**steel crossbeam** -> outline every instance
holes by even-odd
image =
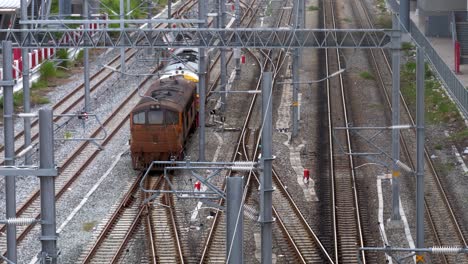
[[[144,28],[106,29],[43,29],[39,28],[26,31],[20,29],[0,30],[0,33],[7,33],[7,40],[12,42],[14,47],[33,48],[41,47],[48,48],[62,48],[77,47],[100,48],[126,47],[141,48],[162,48],[181,47],[204,48],[400,48],[391,46],[391,37],[400,35],[399,30],[381,29],[313,29],[266,28],[258,29],[247,28],[231,29],[207,28],[149,29]],[[73,36],[77,34],[81,35],[76,41]]]

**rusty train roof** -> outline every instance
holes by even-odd
[[[149,106],[154,104],[159,105],[161,109],[170,109],[178,112],[182,112],[184,108],[191,99],[192,94],[196,87],[196,85],[180,76],[175,76],[175,77],[157,80],[152,84],[145,94],[145,97],[143,97],[133,111],[135,111],[148,108]]]

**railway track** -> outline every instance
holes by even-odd
[[[360,219],[360,214],[354,170],[354,162],[351,156],[344,155],[339,151],[351,152],[351,142],[348,130],[344,133],[339,133],[334,137],[341,142],[346,142],[341,147],[334,143],[333,130],[334,127],[348,127],[349,123],[346,96],[343,79],[341,73],[338,78],[327,79],[326,84],[328,108],[328,117],[329,131],[328,135],[329,145],[329,166],[331,201],[326,201],[322,200],[322,203],[329,203],[332,209],[332,232],[334,240],[333,243],[333,255],[335,263],[358,263],[357,254],[358,248],[364,246],[364,241]],[[342,69],[340,58],[340,51],[337,49],[325,49],[326,76]],[[337,16],[335,9],[334,2],[325,1],[322,6],[324,13],[324,27],[333,29],[337,28],[337,23],[335,19]],[[361,260],[366,263],[365,255],[361,255]]]
[[[85,141],[80,144],[66,160],[59,163],[60,170],[59,176],[56,177],[56,193],[55,198],[57,202],[61,202],[60,198],[77,179],[96,156],[100,150],[96,145],[89,141]],[[140,98],[136,89],[125,98],[125,99],[103,123],[103,127],[98,127],[91,133],[91,137],[96,137],[103,133],[104,128],[108,133],[108,137],[100,144],[105,147],[114,137],[124,124],[128,123],[129,114],[132,108],[136,105]],[[17,212],[17,218],[33,218],[40,219],[40,192],[38,189],[20,208]],[[35,225],[32,224],[28,226],[18,226],[18,245],[22,241]],[[6,247],[6,240],[3,235],[0,239],[1,250],[5,253]],[[151,79],[148,76],[139,86],[143,86]]]
[[[147,208],[145,206],[141,206],[142,198],[138,193],[139,191],[139,183],[144,173],[141,173],[135,180],[122,200],[113,213],[100,233],[95,243],[87,250],[83,251],[84,253],[79,260],[80,263],[117,263],[122,253],[126,247],[132,235],[136,232],[141,223],[142,216],[145,212]],[[161,178],[157,178],[160,179],[153,185],[157,185],[162,182]]]
[[[174,198],[172,194],[162,194],[157,200],[158,202],[149,208],[147,216],[145,217],[146,229],[149,250],[150,263],[185,263],[182,249],[182,245],[179,237],[179,233],[177,225],[174,204]],[[166,183],[164,189],[169,189]]]
[[[68,114],[74,111],[77,112],[82,109],[77,109],[77,106],[84,104],[84,83],[82,83],[51,107],[55,115]],[[99,70],[90,77],[90,96],[92,96],[99,92],[99,88],[101,88],[104,83],[117,73],[114,71],[103,67],[103,68]],[[14,149],[16,154],[24,149],[24,131],[22,130],[15,134],[15,145]],[[187,1],[174,13],[173,17],[179,17],[195,5],[196,1]],[[38,119],[36,119],[31,122],[31,139],[33,144],[38,140]],[[127,63],[135,57],[138,52],[129,48],[125,50],[125,62]],[[120,54],[112,59],[107,65],[116,69],[120,69]],[[4,163],[4,146],[0,146],[0,165]],[[65,120],[65,117],[55,117],[53,122],[57,123]],[[155,26],[155,28],[161,28],[167,26],[166,24],[160,24]]]
[[[442,179],[437,172],[426,148],[424,151],[425,161],[425,189],[432,192],[426,191],[425,200],[425,217],[426,229],[431,232],[434,237],[432,243],[441,246],[458,246],[467,247],[466,232],[460,224],[460,217],[456,215],[456,210],[454,210],[452,204],[456,202],[450,200],[449,196],[442,183]],[[385,96],[386,105],[391,109],[391,87],[385,76],[392,76],[392,70],[387,53],[381,49],[377,51],[373,50],[368,51],[372,65],[377,76],[378,83]],[[415,171],[416,157],[411,150],[416,148],[416,133],[414,129],[401,131],[400,140],[403,153],[411,168]],[[374,28],[374,22],[366,5],[362,0],[356,1],[355,11],[361,19],[359,21],[362,27],[370,28]],[[415,128],[415,121],[404,97],[400,94],[402,109],[401,123],[411,124]],[[468,262],[468,258],[464,255],[460,256],[447,255],[437,256],[433,255],[441,263],[463,263]],[[429,240],[426,244],[430,244]]]
[[[288,193],[285,187],[276,173],[274,173],[275,178],[274,182],[278,191],[273,193],[274,209],[274,216],[276,217],[275,234],[279,230],[282,238],[277,240],[280,246],[286,254],[284,257],[288,260],[294,263],[333,263],[329,255],[302,215],[291,196]],[[217,213],[211,231],[208,237],[204,252],[200,263],[209,263],[215,261],[225,261],[225,255],[223,250],[225,237],[224,214]],[[249,134],[245,132],[251,117],[251,112],[249,110],[241,135],[237,149],[235,153],[239,153],[239,148],[243,149],[243,156],[250,160],[254,160],[247,157],[256,157],[258,148],[258,140],[255,144],[254,148],[255,153],[249,155],[247,148],[246,135]],[[253,174],[251,173],[246,178],[246,191],[244,200],[248,203],[250,198],[250,190],[252,190],[254,185],[258,185],[258,178],[256,178],[256,184],[250,184]],[[284,53],[280,53],[278,57],[277,65],[269,68],[280,69],[279,65],[284,61]],[[262,68],[266,68],[271,61],[265,60]],[[272,56],[270,50],[265,56]],[[287,21],[291,20],[291,15],[288,16]],[[216,246],[208,249],[211,244]],[[257,89],[259,89],[260,81],[257,85]],[[278,73],[275,69],[275,78]],[[251,108],[252,109],[254,101],[252,101]],[[285,11],[283,9],[282,17]],[[284,250],[286,248],[290,250]]]
[[[84,170],[91,162],[100,150],[97,146],[87,141],[80,144],[66,160],[59,162],[59,175],[56,179],[56,201],[59,202],[61,197],[78,178]],[[108,136],[100,145],[105,146],[128,120],[129,114],[133,106],[139,101],[138,91],[135,90],[129,94],[115,110],[103,123],[103,127],[97,127],[91,133],[91,138],[95,138],[104,133],[104,129],[108,132]],[[40,191],[38,189],[27,199],[25,203],[20,206],[16,213],[17,218],[31,218],[40,219]],[[72,100],[72,104],[77,102],[76,98],[83,97],[78,94],[79,87],[72,92],[73,96],[67,96],[67,98],[56,104],[56,109],[63,107],[66,109],[71,107],[70,100]],[[28,226],[17,226],[17,240],[19,245],[24,240],[26,236],[35,226],[35,223]],[[0,236],[0,249],[6,256],[6,236]],[[18,152],[22,147],[20,141],[15,140],[15,148]],[[151,78],[147,77],[141,82],[140,86],[145,85]],[[0,226],[0,232],[6,232],[6,225]],[[182,7],[187,8],[189,3],[194,4],[193,1],[184,4]],[[101,71],[101,74],[109,75],[107,71]],[[99,85],[105,80],[102,80],[94,85]],[[21,138],[22,132],[16,135]],[[113,63],[119,59],[114,58]],[[158,72],[156,68],[153,73]]]

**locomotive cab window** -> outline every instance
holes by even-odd
[[[179,114],[176,112],[170,111],[166,111],[166,115],[165,124],[172,125],[178,124],[179,122]]]
[[[145,112],[140,112],[138,113],[134,113],[133,116],[133,123],[136,124],[145,124]]]
[[[160,125],[164,124],[164,118],[163,111],[159,110],[150,110],[148,113],[148,120],[149,124],[154,125]]]

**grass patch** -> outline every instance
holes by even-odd
[[[425,65],[425,121],[430,124],[441,124],[451,122],[454,120],[461,118],[456,106],[449,98],[446,94],[445,91],[439,82],[434,76],[427,62]],[[416,64],[413,58],[402,67],[401,76],[401,90],[403,94],[408,101],[412,102],[416,102]],[[412,112],[415,113],[415,104],[412,107]]]
[[[343,18],[342,21],[344,22],[351,23],[352,21],[352,19],[347,17],[345,18]]]
[[[374,77],[370,72],[364,71],[360,73],[359,76],[364,79],[369,80],[374,80]]]
[[[433,147],[437,150],[442,150],[443,146],[441,144],[437,144]]]
[[[97,221],[91,221],[93,222],[89,222],[83,223],[83,228],[82,226],[83,231],[89,232],[93,230],[93,228],[97,225]]]
[[[377,27],[382,28],[388,28],[386,29],[392,28],[392,20],[391,16],[385,14],[381,14],[377,19],[376,23]]]
[[[409,42],[402,42],[402,46],[401,49],[404,53],[405,56],[409,57],[414,56],[416,52],[413,44]]]
[[[63,70],[57,69],[56,72],[56,78],[61,78],[61,79],[70,77],[70,74]]]
[[[57,76],[57,72],[54,63],[50,61],[45,61],[47,62],[42,63],[39,70],[41,76],[40,79],[43,80],[47,81]]]
[[[58,49],[56,53],[56,58],[60,60],[61,60],[59,66],[63,67],[68,68],[70,63],[68,56],[68,52],[67,49]]]
[[[384,110],[385,108],[386,107],[382,104],[372,104],[368,106],[370,107],[369,108],[377,110]]]
[[[40,90],[44,88],[47,88],[48,86],[48,82],[45,80],[38,79],[40,80],[37,81],[32,83],[31,88],[33,91],[36,90]]]
[[[450,140],[458,141],[459,140],[467,139],[468,137],[468,130],[466,127],[465,129],[454,134],[449,137]]]
[[[319,9],[319,7],[314,5],[313,6],[309,6],[308,9],[308,11],[318,11]]]

